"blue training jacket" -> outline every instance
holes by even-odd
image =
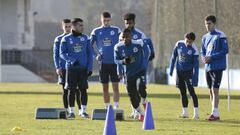
[[[198,82],[199,62],[198,58],[199,56],[199,52],[195,44],[193,42],[192,46],[186,46],[185,41],[183,40],[181,40],[177,42],[173,50],[172,56],[170,62],[170,75],[172,76],[176,61],[177,59],[176,70],[179,71],[193,71],[193,76],[192,78],[194,87],[195,86],[197,86]]]
[[[143,63],[145,55],[144,57],[144,55],[143,48],[144,44],[142,40],[132,40],[130,44],[126,45],[125,46],[124,41],[120,41],[114,48],[114,59],[117,65],[117,70],[118,74],[123,75],[124,70],[126,75],[128,77],[129,77],[133,76],[137,74],[142,71],[145,71],[144,63]],[[127,58],[128,57],[132,58],[131,59],[130,63],[125,65],[125,69],[123,70],[122,68],[123,60]]]
[[[62,38],[60,48],[60,57],[66,61],[66,67],[67,69],[76,68],[87,69],[88,71],[92,71],[93,65],[93,55],[92,48],[90,44],[90,41],[88,36],[84,34],[78,35],[76,35],[72,33],[70,33]],[[79,64],[75,65],[73,64],[77,62]]]
[[[119,28],[115,26],[111,26],[107,27],[101,26],[102,27],[95,28],[91,33],[91,45],[93,46],[95,42],[98,50],[98,52],[101,56],[101,63],[108,64],[115,64],[114,59],[114,47],[118,42],[119,39],[118,39],[121,32],[120,28]],[[96,52],[93,53],[96,55]]]
[[[60,57],[60,46],[61,40],[66,34],[64,33],[60,35],[55,38],[53,48],[53,56],[54,64],[56,69],[65,69],[66,61],[61,58]]]
[[[202,57],[206,56],[210,56],[210,63],[206,63],[205,66],[206,71],[217,70],[225,70],[226,68],[226,55],[228,52],[228,44],[226,36],[223,32],[217,29],[216,29],[211,32],[209,32],[203,36],[202,41],[201,53]]]
[[[152,40],[150,38],[146,38],[144,39],[143,40],[144,44],[146,44],[146,46],[144,47],[145,57],[146,55],[144,62],[147,70],[149,61],[149,56],[154,54],[155,53],[154,50]]]

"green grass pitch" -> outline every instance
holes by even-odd
[[[155,126],[155,130],[147,131],[142,129],[142,123],[128,118],[128,116],[131,112],[129,98],[126,93],[125,86],[120,84],[121,97],[120,98],[120,108],[124,110],[125,114],[125,121],[116,121],[117,135],[128,135],[132,134],[137,135],[195,135],[236,135],[240,134],[240,91],[231,91],[231,110],[229,113],[227,107],[227,97],[226,90],[221,89],[220,94],[221,96],[219,109],[221,116],[221,121],[211,122],[205,120],[208,116],[211,110],[209,99],[208,90],[204,88],[195,88],[199,98],[199,108],[200,120],[184,119],[177,118],[181,113],[181,108],[179,92],[174,86],[160,85],[149,84],[148,87],[148,100],[151,102],[153,115]],[[0,83],[0,135],[60,135],[75,135],[79,134],[86,135],[102,135],[105,121],[98,120],[84,119],[78,116],[73,120],[35,120],[35,109],[39,107],[62,107],[61,88],[58,84],[41,84],[19,83]],[[101,86],[99,83],[90,83],[88,103],[88,113],[91,114],[93,108],[104,108]],[[193,113],[193,111],[191,99],[189,97],[189,111],[191,117]],[[20,131],[11,132],[11,129],[17,126],[20,127],[24,130]]]

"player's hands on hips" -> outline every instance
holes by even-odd
[[[62,76],[63,74],[63,73],[62,69],[56,69],[56,71],[57,75],[58,75]]]

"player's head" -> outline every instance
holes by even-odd
[[[193,32],[189,32],[184,35],[185,43],[187,46],[191,46],[195,40],[196,37],[194,33]]]
[[[126,28],[125,28],[122,33],[122,37],[125,45],[129,45],[127,44],[131,43],[132,36],[131,35],[131,30]]]
[[[83,20],[80,18],[74,18],[72,21],[72,29],[77,32],[80,33],[82,33],[84,29],[83,26]]]
[[[209,15],[205,17],[205,26],[208,32],[213,31],[215,28],[216,21],[216,17],[213,15]]]
[[[111,15],[109,12],[103,12],[101,15],[101,22],[104,27],[105,25],[105,27],[110,25]]]
[[[135,20],[136,16],[134,13],[128,13],[123,16],[125,27],[126,28],[130,29],[130,30],[134,28],[135,24]]]
[[[61,23],[62,23],[62,28],[64,32],[65,33],[70,33],[71,31],[71,20],[69,19],[63,19]]]

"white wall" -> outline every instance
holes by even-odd
[[[233,90],[240,90],[240,85],[239,81],[240,77],[240,70],[232,69],[230,69],[229,72],[229,79],[230,89]],[[205,70],[201,68],[200,70],[199,68],[199,81],[198,86],[201,87],[207,87],[207,85],[205,77]],[[224,88],[226,89],[228,88],[227,71],[224,71],[223,74],[222,80],[220,88]],[[174,72],[172,77],[168,75],[168,84],[171,85],[175,85],[176,83],[176,71],[174,68]],[[169,73],[169,67],[167,70],[167,73]]]

